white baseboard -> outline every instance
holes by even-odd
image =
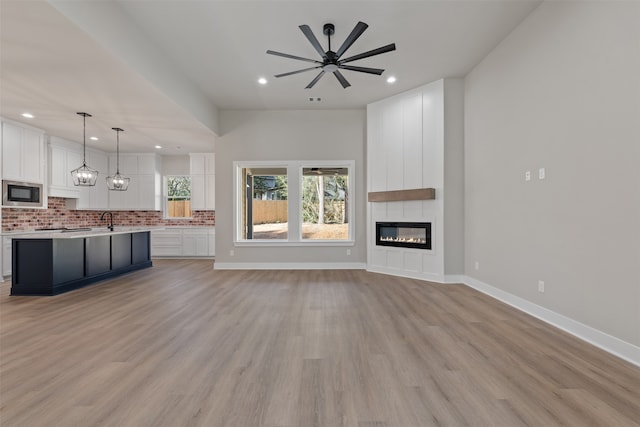
[[[468,276],[463,276],[461,283],[499,300],[577,337],[601,349],[619,357],[635,365],[640,366],[640,348],[634,345],[550,310],[545,308],[476,279]]]
[[[240,262],[236,263],[232,262],[214,262],[214,270],[317,270],[322,269],[331,270],[352,269],[363,270],[367,267],[365,263],[252,263]]]
[[[400,277],[429,281],[439,283],[445,283],[445,277],[442,275],[433,273],[415,272],[409,271],[407,270],[393,269],[377,266],[368,265],[366,267],[367,271],[374,273],[385,274]]]
[[[367,271],[375,273],[386,274],[399,277],[403,277],[445,284],[457,284],[464,283],[465,275],[443,275],[432,273],[414,272],[403,270],[397,270],[368,265],[367,267]]]
[[[451,275],[453,274],[449,275],[445,275],[444,278],[444,282],[442,283],[453,284],[460,284],[465,283],[465,278],[466,276],[459,274]]]

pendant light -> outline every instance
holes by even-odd
[[[76,114],[83,116],[83,165],[71,171],[74,186],[95,186],[98,174],[98,171],[86,165],[86,117],[92,117],[91,114],[83,112],[79,112]]]
[[[125,131],[120,128],[112,128],[112,130],[116,131],[117,141],[117,165],[116,174],[112,176],[108,176],[106,179],[107,185],[109,190],[118,191],[126,191],[128,187],[130,179],[121,175],[119,171],[119,132]]]

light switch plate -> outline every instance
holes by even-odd
[[[545,168],[540,168],[538,172],[538,176],[540,180],[545,179],[545,177],[546,173]]]
[[[531,173],[530,171],[526,171],[525,174],[525,181],[530,181],[531,179]]]

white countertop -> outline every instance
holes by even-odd
[[[71,239],[91,237],[142,232],[165,229],[164,227],[148,226],[114,226],[113,232],[106,227],[91,228],[90,230],[78,231],[18,231],[1,233],[3,237],[26,239]]]

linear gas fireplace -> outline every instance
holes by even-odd
[[[376,245],[381,246],[389,246],[420,249],[431,249],[431,223],[411,222],[376,222]]]

